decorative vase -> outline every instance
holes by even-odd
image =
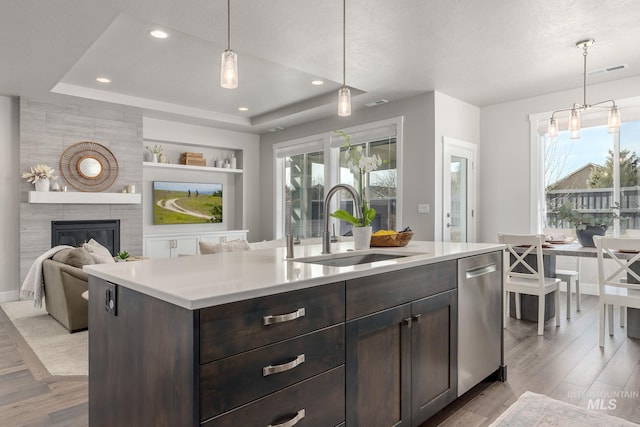
[[[153,153],[152,154],[152,162],[154,163],[158,163],[159,161],[159,154]]]
[[[604,237],[607,227],[606,225],[597,225],[593,226],[589,225],[583,230],[576,229],[576,235],[578,239],[580,244],[584,247],[596,247],[593,241],[593,237],[598,235]]]
[[[370,226],[357,227],[353,226],[352,231],[354,238],[354,249],[356,250],[369,249],[370,245],[372,231],[372,227]]]
[[[48,192],[50,189],[50,183],[49,179],[45,178],[39,178],[35,183],[35,190],[39,192]]]

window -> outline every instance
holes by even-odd
[[[376,210],[376,216],[371,226],[374,232],[381,229],[396,230],[396,204],[397,182],[398,173],[396,163],[396,138],[392,137],[381,140],[373,141],[352,145],[362,145],[367,156],[378,154],[384,163],[378,169],[367,174],[368,181],[365,185],[365,196],[371,207]],[[347,165],[347,161],[342,153],[346,152],[346,147],[340,147],[340,182],[348,184],[358,188],[357,178],[352,174]],[[340,194],[340,208],[348,211],[353,214],[353,203],[351,198],[345,199],[348,195]],[[341,221],[339,234],[344,235],[350,232],[352,225]]]
[[[640,230],[640,121],[623,123],[618,134],[608,134],[607,125],[583,128],[580,140],[571,140],[567,131],[559,133],[558,137],[552,140],[545,139],[544,168],[544,181],[546,211],[544,227],[573,229],[575,225],[563,218],[559,213],[562,207],[575,209],[582,214],[589,215],[596,224],[604,223],[608,225],[610,234],[628,234],[627,230]],[[616,161],[619,165],[618,179],[614,179],[614,170],[613,166]],[[614,221],[612,213],[619,213],[620,221]]]
[[[290,213],[290,224],[291,234],[300,238],[319,237],[322,232],[322,226],[324,191],[324,172],[325,164],[323,151],[299,154],[286,157],[285,162],[285,201],[286,207],[284,211]]]
[[[276,236],[283,236],[290,231],[293,236],[301,239],[306,238],[320,237],[324,226],[324,196],[333,185],[343,183],[357,187],[343,157],[345,139],[332,132],[274,145],[275,168],[277,178],[275,199]],[[379,154],[384,163],[375,171],[368,174],[365,195],[370,204],[376,211],[376,217],[372,225],[374,231],[381,229],[397,229],[402,226],[399,222],[398,201],[400,192],[399,167],[399,156],[401,144],[401,118],[396,118],[342,130],[350,136],[352,145],[362,145],[368,155]],[[346,192],[340,192],[334,197],[332,211],[339,208],[353,212],[353,201]],[[350,224],[331,219],[337,235],[349,235],[351,230]]]

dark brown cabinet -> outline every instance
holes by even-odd
[[[457,299],[455,263],[449,269],[439,270],[449,281],[446,291],[370,314],[347,322],[346,331],[346,354],[347,426],[356,427],[418,426],[456,398],[457,376]],[[436,287],[430,287],[427,279],[433,272],[433,265],[409,271],[413,280],[412,295],[430,293],[434,289],[441,291],[443,286],[441,281]],[[347,311],[349,306],[349,287],[351,283],[347,280]],[[395,281],[388,281],[386,286],[394,289]],[[403,298],[396,295],[394,301]],[[399,277],[400,282],[404,282],[404,277]],[[404,271],[395,274],[402,276]],[[378,275],[371,280],[378,280]]]
[[[196,310],[190,310],[90,276],[89,316],[92,333],[89,345],[89,417],[91,426],[230,426],[263,427],[268,425],[335,426],[344,422],[345,408],[345,300],[344,281]],[[114,316],[104,309],[104,296],[108,288],[116,297],[117,312]]]
[[[416,426],[420,424],[450,403],[456,398],[457,390],[457,290],[453,290],[417,301],[412,304],[411,342],[412,416],[412,425]]]
[[[90,276],[89,316],[90,334],[89,416],[92,427],[124,425],[157,426],[326,426],[366,427],[417,426],[455,399],[457,383],[457,260],[450,260],[391,272],[194,310],[189,310],[127,288]],[[116,296],[117,313],[113,315],[104,309],[106,289]]]

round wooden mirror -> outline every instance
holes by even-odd
[[[78,173],[85,178],[90,179],[97,179],[103,172],[103,168],[101,162],[96,158],[92,156],[88,155],[81,158],[77,163]]]
[[[64,151],[60,161],[60,173],[71,186],[80,191],[93,191],[97,192],[106,190],[115,183],[118,173],[118,164],[116,159],[112,152],[103,145],[93,142],[86,141],[77,143],[69,147]]]

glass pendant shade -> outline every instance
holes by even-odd
[[[228,49],[222,53],[221,72],[221,87],[229,89],[234,89],[238,87],[238,78],[237,59],[237,55],[232,50]]]
[[[619,110],[617,106],[614,106],[609,109],[608,122],[608,133],[618,133],[621,122],[620,114]]]
[[[581,125],[580,120],[580,113],[576,109],[572,109],[570,115],[569,119],[569,123],[570,139],[576,139],[580,138],[580,129]]]
[[[351,116],[351,104],[350,91],[348,87],[344,86],[339,90],[338,109],[338,116]]]
[[[552,138],[558,136],[558,123],[556,118],[552,117],[549,121],[548,128],[548,136]]]

